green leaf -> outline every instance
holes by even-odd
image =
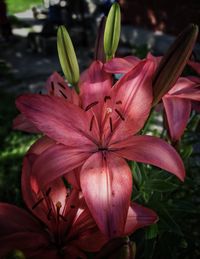
[[[166,192],[170,192],[175,190],[176,188],[177,190],[178,185],[175,184],[170,182],[156,179],[152,180],[150,180],[145,182],[143,186],[143,189],[149,191]]]
[[[142,181],[142,175],[139,167],[137,163],[135,162],[131,162],[131,167],[133,178],[133,183],[137,185],[139,187],[141,185]]]
[[[150,226],[146,229],[145,234],[145,238],[148,239],[153,239],[157,237],[155,236],[157,236],[159,231],[158,230],[158,225],[156,224],[154,224]]]
[[[111,59],[114,56],[117,49],[120,37],[121,23],[121,18],[120,7],[118,3],[114,3],[111,8],[108,15],[106,22],[104,34],[104,49],[106,56],[107,60]]]
[[[58,29],[57,36],[57,44],[58,54],[61,66],[64,74],[68,82],[74,86],[76,86],[79,80],[79,68],[76,56],[72,42],[68,33],[65,27],[64,26],[60,26]]]

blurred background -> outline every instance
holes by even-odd
[[[101,0],[0,0],[0,201],[13,203],[24,207],[20,191],[20,176],[23,157],[29,146],[37,139],[38,135],[22,133],[12,130],[12,120],[16,116],[15,99],[20,93],[31,92],[37,93],[43,89],[46,80],[55,70],[62,74],[58,58],[56,46],[56,35],[57,27],[62,24],[66,25],[73,42],[81,71],[88,67],[94,57],[94,45],[100,20],[102,16],[107,14],[111,5],[115,1]],[[161,210],[161,225],[150,229],[138,231],[132,238],[136,240],[140,255],[136,258],[149,258],[170,259],[176,258],[193,259],[200,258],[200,230],[199,226],[200,206],[200,157],[199,144],[200,140],[199,125],[200,117],[195,115],[189,125],[183,143],[194,151],[193,156],[185,160],[187,168],[189,168],[188,177],[184,185],[175,182],[171,185],[165,186],[165,197],[160,194],[164,187],[156,187],[155,191],[158,196],[154,197],[159,203],[152,202],[150,207]],[[149,51],[156,55],[162,55],[173,41],[178,34],[182,30],[190,23],[197,23],[200,27],[200,1],[196,0],[187,1],[183,0],[162,0],[158,1],[148,0],[119,0],[122,16],[122,28],[120,42],[117,56],[134,55],[144,58]],[[193,55],[196,60],[200,62],[200,53],[199,36]],[[150,195],[151,190],[147,188],[146,193]],[[146,196],[143,201],[149,201]],[[178,208],[173,204],[179,204]]]

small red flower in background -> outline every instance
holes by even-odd
[[[189,77],[180,77],[170,91],[162,97],[162,100],[166,115],[167,118],[169,131],[172,142],[175,142],[180,139],[183,134],[190,116],[191,111],[193,102],[200,102],[200,78],[196,77],[192,77],[188,76]],[[124,58],[115,58],[105,64],[104,67],[105,70],[110,73],[128,73],[132,69],[141,62],[145,62],[133,56],[129,56]],[[155,57],[149,53],[146,58],[153,61],[155,65],[155,69],[157,67],[160,61],[161,57]],[[200,71],[200,67],[199,63],[195,62],[189,61],[189,65],[198,72]]]

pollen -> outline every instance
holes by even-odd
[[[107,108],[106,109],[106,113],[108,114],[112,113],[112,109],[113,108],[109,107]]]
[[[59,200],[56,204],[57,209],[60,209],[62,206],[61,202]]]

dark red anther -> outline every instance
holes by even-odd
[[[45,196],[49,196],[49,195],[51,191],[51,187],[49,187],[45,194],[47,195]]]
[[[67,97],[59,88],[59,91],[66,100],[67,98]]]
[[[60,87],[64,89],[65,89],[65,87],[62,83],[58,82],[57,82]]]
[[[88,105],[85,109],[85,111],[87,111],[93,107],[94,106],[98,104],[98,101],[96,101]]]
[[[40,198],[32,207],[32,209],[35,209],[44,199],[45,198]]]
[[[52,81],[51,81],[51,88],[53,93],[55,88],[54,86],[54,82]]]
[[[104,102],[108,101],[106,100],[111,100],[111,97],[109,96],[105,96],[104,98]]]
[[[122,101],[120,100],[115,103],[117,104],[122,104]]]
[[[119,115],[120,119],[124,121],[125,119],[121,113],[120,114],[119,110],[115,109],[115,112]]]
[[[50,220],[51,218],[52,208],[50,208],[47,215],[47,219]]]

